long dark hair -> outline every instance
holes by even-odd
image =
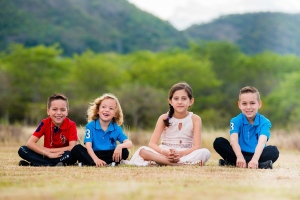
[[[174,93],[179,90],[183,90],[182,89],[186,91],[189,98],[190,99],[194,98],[193,97],[193,95],[192,88],[185,82],[181,82],[172,86],[170,90],[169,89],[169,94],[168,99],[171,100],[172,100]],[[169,121],[172,117],[174,113],[174,109],[172,105],[170,103],[169,106],[168,116],[164,121],[165,126],[168,127],[170,126],[170,122]]]

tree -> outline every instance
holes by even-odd
[[[21,45],[15,44],[16,45],[11,45],[5,53],[1,54],[1,58],[4,69],[7,76],[4,80],[7,88],[4,89],[10,101],[7,101],[5,113],[9,113],[9,119],[16,121],[26,119],[31,120],[25,116],[31,116],[32,108],[28,106],[31,103],[46,102],[46,98],[53,93],[62,91],[64,87],[64,77],[69,73],[64,59],[60,58],[61,51],[57,45],[46,47],[42,45],[30,48],[25,48]],[[44,109],[42,113],[46,113]],[[46,110],[46,103],[44,108]]]

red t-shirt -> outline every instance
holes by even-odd
[[[50,117],[47,118],[42,120],[42,121],[39,126],[33,134],[35,136],[39,138],[40,138],[44,135],[44,147],[49,148],[58,148],[68,146],[70,141],[77,141],[78,139],[77,132],[76,123],[72,121],[68,118],[66,117],[63,122],[61,126],[59,128],[55,126]]]

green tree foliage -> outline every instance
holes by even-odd
[[[134,128],[152,129],[159,115],[168,111],[168,91],[173,84],[182,81],[189,83],[193,88],[195,103],[190,109],[201,116],[204,126],[211,126],[220,128],[228,126],[229,120],[240,112],[237,106],[238,94],[241,87],[248,85],[256,86],[261,94],[263,106],[260,112],[270,118],[274,126],[283,127],[295,127],[300,117],[297,88],[300,80],[300,58],[293,55],[282,56],[271,52],[266,52],[252,56],[248,56],[242,53],[238,47],[227,42],[201,42],[191,44],[190,50],[175,49],[157,53],[146,51],[140,51],[124,55],[113,53],[101,54],[89,51],[70,57],[62,57],[62,49],[57,45],[47,47],[42,45],[28,48],[21,45],[11,45],[7,50],[0,53],[0,117],[3,122],[24,122],[36,125],[42,118],[46,117],[46,100],[50,94],[60,92],[66,94],[69,99],[70,105],[69,117],[81,125],[86,124],[86,111],[91,101],[106,92],[115,94],[121,102],[125,118],[125,125]]]
[[[298,91],[300,82],[300,73],[299,68],[297,71],[290,73],[285,74],[284,78],[281,82],[279,86],[267,97],[266,102],[268,106],[267,108],[267,112],[269,115],[272,122],[273,120],[273,126],[278,127],[286,126],[299,128],[300,112],[300,95]]]
[[[168,111],[168,103],[165,91],[148,86],[143,86],[136,84],[123,84],[120,88],[114,91],[114,93],[118,98],[122,107],[124,114],[125,121],[124,122],[125,125],[130,125],[133,127],[142,129],[151,127],[152,128],[156,121],[159,116],[164,113]]]
[[[55,45],[50,47],[46,47],[42,45],[31,48],[25,48],[21,45],[12,45],[7,52],[1,54],[2,65],[2,69],[6,75],[3,81],[6,87],[2,89],[4,92],[6,101],[5,112],[9,113],[9,117],[12,121],[24,119],[27,117],[34,108],[29,109],[29,103],[38,103],[44,101],[52,93],[58,90],[57,87],[61,91],[65,82],[64,83],[64,78],[67,74],[68,70],[66,67],[64,60],[60,59],[61,50]],[[44,108],[46,111],[46,106]]]
[[[220,81],[216,79],[215,73],[214,73],[209,62],[205,60],[201,61],[197,60],[190,56],[187,52],[181,51],[177,51],[173,52],[157,53],[156,54],[148,52],[133,54],[134,60],[131,61],[131,66],[128,70],[130,75],[132,76],[132,80],[138,80],[142,84],[147,85],[151,85],[152,87],[164,89],[165,91],[169,90],[171,86],[178,82],[183,81],[189,83],[192,87],[194,91],[194,95],[199,102],[195,103],[195,108],[200,110],[206,107],[213,100],[214,90],[216,90],[220,84]]]
[[[115,54],[96,54],[92,51],[88,51],[80,55],[75,55],[73,61],[70,78],[74,89],[73,97],[76,99],[84,97],[86,99],[91,99],[95,98],[103,93],[108,92],[108,88],[114,88],[119,87],[123,83],[128,81],[129,77],[124,69],[121,69],[118,60],[120,60],[119,56]]]

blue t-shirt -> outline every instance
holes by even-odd
[[[261,135],[265,135],[269,141],[270,134],[271,122],[265,117],[264,116],[257,113],[254,119],[254,123],[252,124],[249,123],[246,116],[242,113],[239,114],[239,115],[231,119],[230,124],[230,136],[233,132],[238,134],[238,141],[242,152],[254,153],[256,147],[258,143],[259,137]]]
[[[125,134],[120,126],[113,122],[110,123],[107,130],[105,132],[101,127],[99,119],[97,119],[90,122],[86,125],[86,130],[84,139],[84,143],[89,142],[93,143],[92,144],[92,148],[94,151],[101,150],[111,150],[115,149],[117,145],[117,140],[121,143],[128,138]]]

